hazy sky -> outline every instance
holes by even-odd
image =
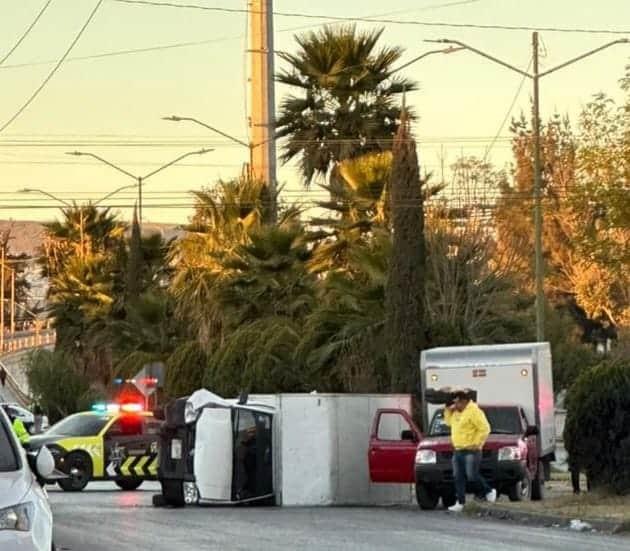
[[[173,114],[193,116],[246,140],[246,115],[245,14],[132,5],[106,0],[70,56],[74,57],[189,42],[203,42],[197,45],[66,62],[27,111],[0,136],[0,218],[49,219],[58,213],[53,209],[9,209],[13,205],[52,205],[41,197],[7,194],[26,187],[43,189],[67,200],[96,199],[131,181],[105,166],[63,154],[77,149],[101,155],[135,173],[146,173],[183,153],[207,144],[216,151],[155,176],[146,184],[145,220],[185,223],[189,210],[151,207],[150,205],[191,204],[185,192],[237,174],[248,151],[191,125],[163,122],[161,116]],[[407,69],[406,74],[420,83],[420,90],[407,98],[421,117],[416,129],[422,165],[430,170],[438,167],[442,149],[448,164],[462,153],[481,155],[502,123],[522,78],[469,52],[432,56]],[[275,0],[275,11],[364,17],[386,13],[389,18],[436,22],[630,30],[630,0],[480,0],[463,5],[437,7],[456,0],[346,0]],[[94,6],[97,0],[55,0],[18,50],[0,68],[0,126],[12,115],[47,75],[54,63],[34,64],[59,59]],[[593,93],[603,90],[618,96],[618,82],[630,57],[630,45],[619,45],[545,79],[542,85],[542,108],[545,116],[555,110],[575,116]],[[424,39],[447,37],[464,41],[526,69],[531,56],[531,32],[522,31],[486,30],[386,24],[382,43],[405,46],[408,60],[434,46],[422,43]],[[45,0],[0,0],[0,60],[33,20]],[[615,38],[611,35],[541,32],[545,50],[542,67],[549,67]],[[319,21],[276,16],[276,50],[293,50],[295,27],[317,27]],[[308,199],[314,192],[302,192],[296,173],[290,166],[278,171],[290,198]],[[186,0],[197,5],[246,8],[246,0]],[[501,165],[508,159],[508,142],[499,140],[490,157]],[[14,147],[15,140],[67,142],[64,146]],[[530,95],[529,81],[518,98],[514,113],[527,108]],[[133,203],[133,195],[122,193],[108,204],[124,205]],[[483,142],[461,142],[466,137],[483,138]],[[278,101],[287,91],[279,86],[276,91]],[[145,143],[141,148],[128,145],[136,140]],[[88,144],[106,140],[116,145]]]

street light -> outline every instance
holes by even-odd
[[[93,153],[76,151],[66,153],[67,155],[80,156],[85,156],[93,158],[135,180],[137,183],[132,186],[125,186],[119,189],[126,189],[132,187],[138,187],[138,213],[139,223],[141,226],[142,220],[142,186],[145,181],[154,175],[184,159],[192,155],[201,155],[215,150],[212,149],[201,149],[201,150],[189,152],[180,156],[155,170],[143,176],[135,175],[103,158]],[[114,194],[112,193],[105,197],[106,198]]]
[[[184,121],[193,123],[203,127],[241,146],[248,148],[249,152],[249,160],[247,174],[250,179],[254,177],[253,170],[253,164],[254,150],[275,138],[275,136],[260,143],[246,142],[198,119],[193,117],[172,115],[161,118],[164,120],[174,122],[180,122]],[[449,47],[443,49],[433,50],[426,52],[397,68],[392,71],[391,74],[396,73],[405,68],[430,55],[441,53],[447,54],[465,49],[461,47]],[[274,203],[274,213],[275,209],[276,193],[275,182],[269,182],[270,190],[270,194]]]
[[[533,74],[525,71],[489,54],[457,40],[446,39],[430,40],[425,40],[425,42],[456,45],[461,49],[466,49],[491,61],[532,80],[533,84],[533,119],[532,123],[534,138],[534,211],[535,237],[535,275],[536,297],[536,329],[538,342],[544,341],[545,331],[544,292],[544,265],[542,235],[543,220],[541,186],[542,175],[541,169],[540,116],[539,93],[539,82],[541,78],[593,55],[616,44],[630,44],[630,39],[625,38],[612,41],[569,60],[543,72],[539,72],[539,35],[535,31],[532,35],[533,59]]]
[[[63,199],[60,198],[44,190],[40,189],[25,188],[18,191],[18,193],[38,193],[48,197],[62,204],[69,209],[74,209],[76,206]],[[84,219],[83,206],[79,206],[79,210],[80,218],[79,222],[80,230],[80,237],[81,257],[83,260],[84,254]],[[94,207],[112,196],[126,189],[135,188],[136,184],[130,185],[123,186],[109,193],[95,202],[91,203]]]

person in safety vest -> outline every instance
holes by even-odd
[[[18,439],[23,446],[29,445],[30,436],[22,421],[16,416],[11,408],[5,405],[3,407],[5,411],[11,422],[13,430]]]

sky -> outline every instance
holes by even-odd
[[[105,0],[66,61],[23,114],[0,135],[0,219],[47,220],[58,216],[58,204],[42,195],[15,193],[22,188],[38,188],[67,201],[97,201],[113,190],[134,182],[123,174],[93,160],[63,154],[75,150],[96,154],[141,176],[185,153],[206,146],[215,150],[205,155],[192,157],[152,177],[145,184],[144,219],[154,222],[185,223],[190,213],[190,190],[210,187],[219,179],[239,175],[248,150],[191,124],[162,121],[168,115],[193,116],[247,142],[247,111],[246,14],[128,4]],[[528,109],[532,85],[520,76],[469,52],[429,56],[403,72],[421,86],[406,99],[420,117],[414,128],[423,170],[439,172],[442,161],[447,165],[463,154],[483,156],[515,99],[512,116]],[[630,38],[630,0],[473,0],[461,2],[454,0],[346,0],[274,0],[274,12],[352,17],[378,16],[389,19],[442,23],[627,30]],[[98,0],[54,0],[17,50],[0,67],[0,126],[8,121],[46,77],[84,23]],[[630,45],[618,45],[541,80],[541,106],[543,118],[556,112],[569,114],[574,120],[593,94],[603,91],[620,98],[618,83],[630,58]],[[381,43],[405,47],[404,62],[436,46],[422,41],[439,38],[457,39],[525,69],[531,60],[531,31],[523,31],[374,23],[359,23],[360,28],[385,28]],[[603,34],[541,31],[542,71],[621,36]],[[10,50],[44,5],[45,0],[0,0],[0,59]],[[275,15],[275,50],[295,51],[294,34],[320,28],[325,21]],[[283,166],[278,173],[287,201],[308,201],[322,193],[304,190],[294,166]],[[128,220],[136,192],[127,189],[101,204],[113,206]],[[176,3],[246,9],[246,0],[172,0]],[[509,142],[499,138],[488,158],[501,167],[509,160]],[[76,60],[71,58],[194,42],[180,47]],[[276,93],[277,104],[289,90],[278,85]],[[504,138],[510,133],[505,127],[500,135]],[[29,145],[15,146],[20,139]]]

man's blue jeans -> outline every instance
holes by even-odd
[[[484,478],[480,475],[480,468],[482,452],[474,450],[455,450],[453,457],[453,471],[455,483],[455,488],[457,501],[461,504],[465,504],[467,482],[471,483],[474,487],[474,491],[478,497],[485,497],[492,489]]]

